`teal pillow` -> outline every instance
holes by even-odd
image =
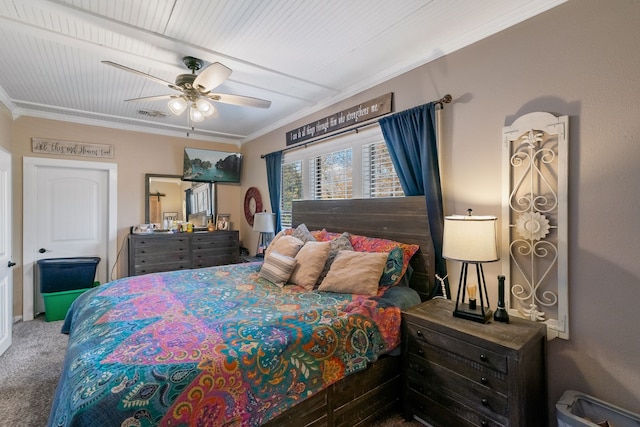
[[[403,265],[403,252],[400,247],[396,247],[389,253],[384,270],[379,283],[379,286],[386,287],[395,285],[402,279]]]

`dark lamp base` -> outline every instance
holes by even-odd
[[[490,321],[493,313],[490,309],[486,308],[483,314],[481,309],[471,310],[467,304],[461,303],[456,308],[453,313],[453,316],[456,317],[481,323],[486,323]]]

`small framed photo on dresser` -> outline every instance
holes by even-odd
[[[216,230],[229,230],[230,226],[230,215],[228,214],[219,214],[217,215],[216,216]]]

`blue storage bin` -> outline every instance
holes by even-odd
[[[565,391],[556,405],[558,427],[598,427],[602,426],[623,427],[640,427],[640,415],[636,414],[580,392],[572,390]]]
[[[78,257],[74,258],[54,258],[37,260],[37,280],[41,293],[49,293],[89,288],[93,287],[97,266],[100,261],[100,257]]]

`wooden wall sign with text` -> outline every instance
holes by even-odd
[[[114,149],[113,145],[103,144],[95,144],[78,142],[64,141],[34,137],[32,140],[32,152],[37,153],[55,154],[59,155],[91,157],[98,158],[114,158]]]
[[[340,112],[292,130],[286,133],[286,144],[287,146],[299,143],[312,138],[328,134],[329,133],[349,126],[354,125],[391,112],[392,106],[392,97],[393,93],[389,93]]]

